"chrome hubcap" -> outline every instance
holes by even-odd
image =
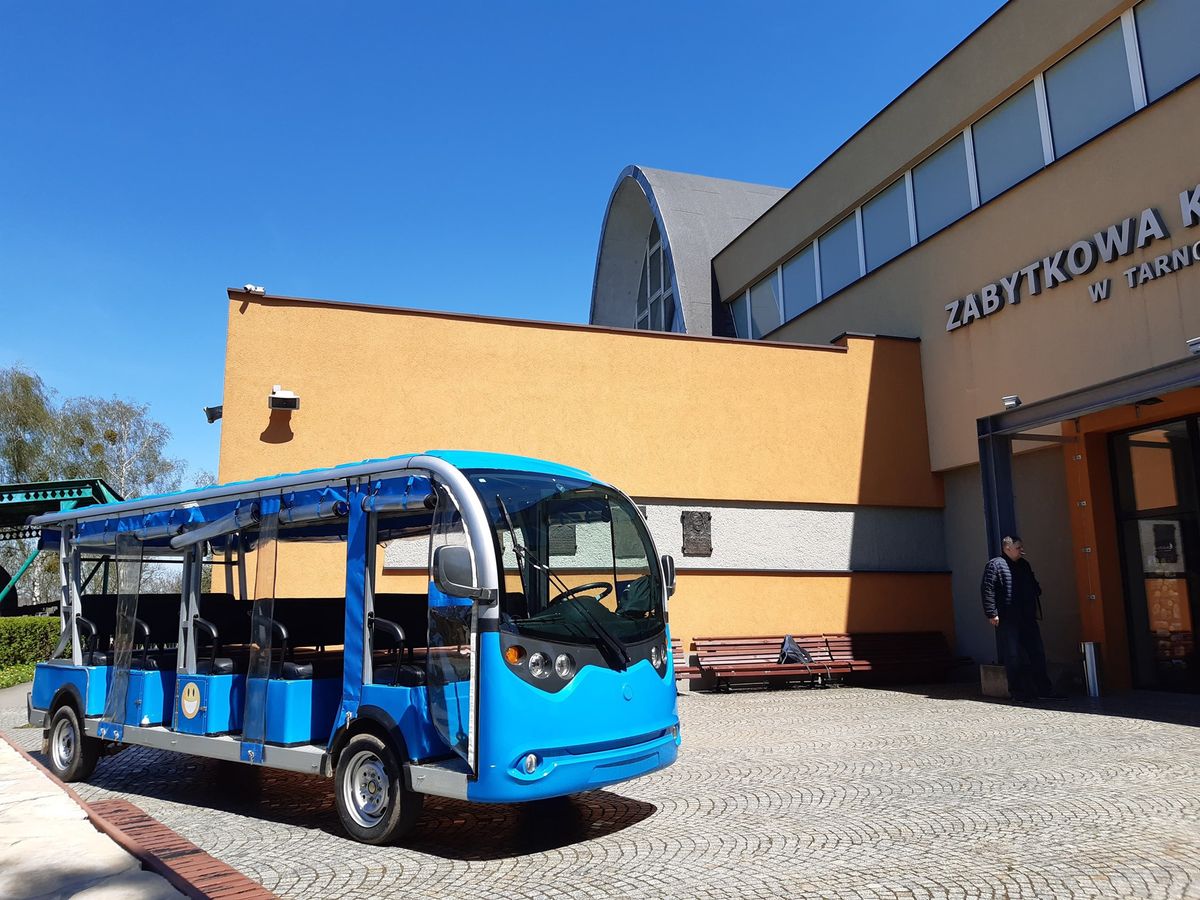
[[[386,815],[389,802],[389,780],[382,760],[371,751],[360,751],[350,760],[343,786],[343,795],[350,815],[358,825],[367,828],[377,825]]]
[[[56,769],[65,771],[72,764],[76,748],[76,737],[75,728],[68,719],[61,719],[55,727],[51,743],[51,752]]]

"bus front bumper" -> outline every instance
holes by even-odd
[[[567,749],[531,750],[521,754],[506,768],[493,767],[480,773],[479,779],[468,787],[468,798],[474,801],[504,803],[551,798],[597,789],[658,771],[676,762],[679,742],[679,729],[677,724],[648,739],[620,747],[580,752]]]

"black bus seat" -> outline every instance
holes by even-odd
[[[373,683],[379,685],[414,687],[425,686],[426,673],[424,667],[411,663],[404,663],[398,665],[392,664],[373,667]]]
[[[222,675],[230,674],[234,674],[234,663],[232,659],[227,657],[214,657],[197,661],[196,668],[198,674]]]
[[[290,660],[286,660],[272,671],[272,677],[278,677],[287,680],[311,680],[314,676],[314,667],[312,662],[298,662]]]

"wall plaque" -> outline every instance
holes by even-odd
[[[712,556],[711,527],[711,513],[698,511],[685,511],[681,513],[682,533],[682,556],[707,557]]]

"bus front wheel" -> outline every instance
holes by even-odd
[[[363,733],[351,738],[340,754],[336,775],[335,803],[343,826],[355,840],[376,845],[390,842],[410,832],[421,813],[422,795],[406,788],[400,761],[389,744],[373,734]]]
[[[71,702],[66,702],[56,710],[51,720],[49,734],[48,760],[52,771],[63,782],[73,782],[86,780],[94,770],[100,754],[101,742],[97,739],[86,735],[79,717]]]

